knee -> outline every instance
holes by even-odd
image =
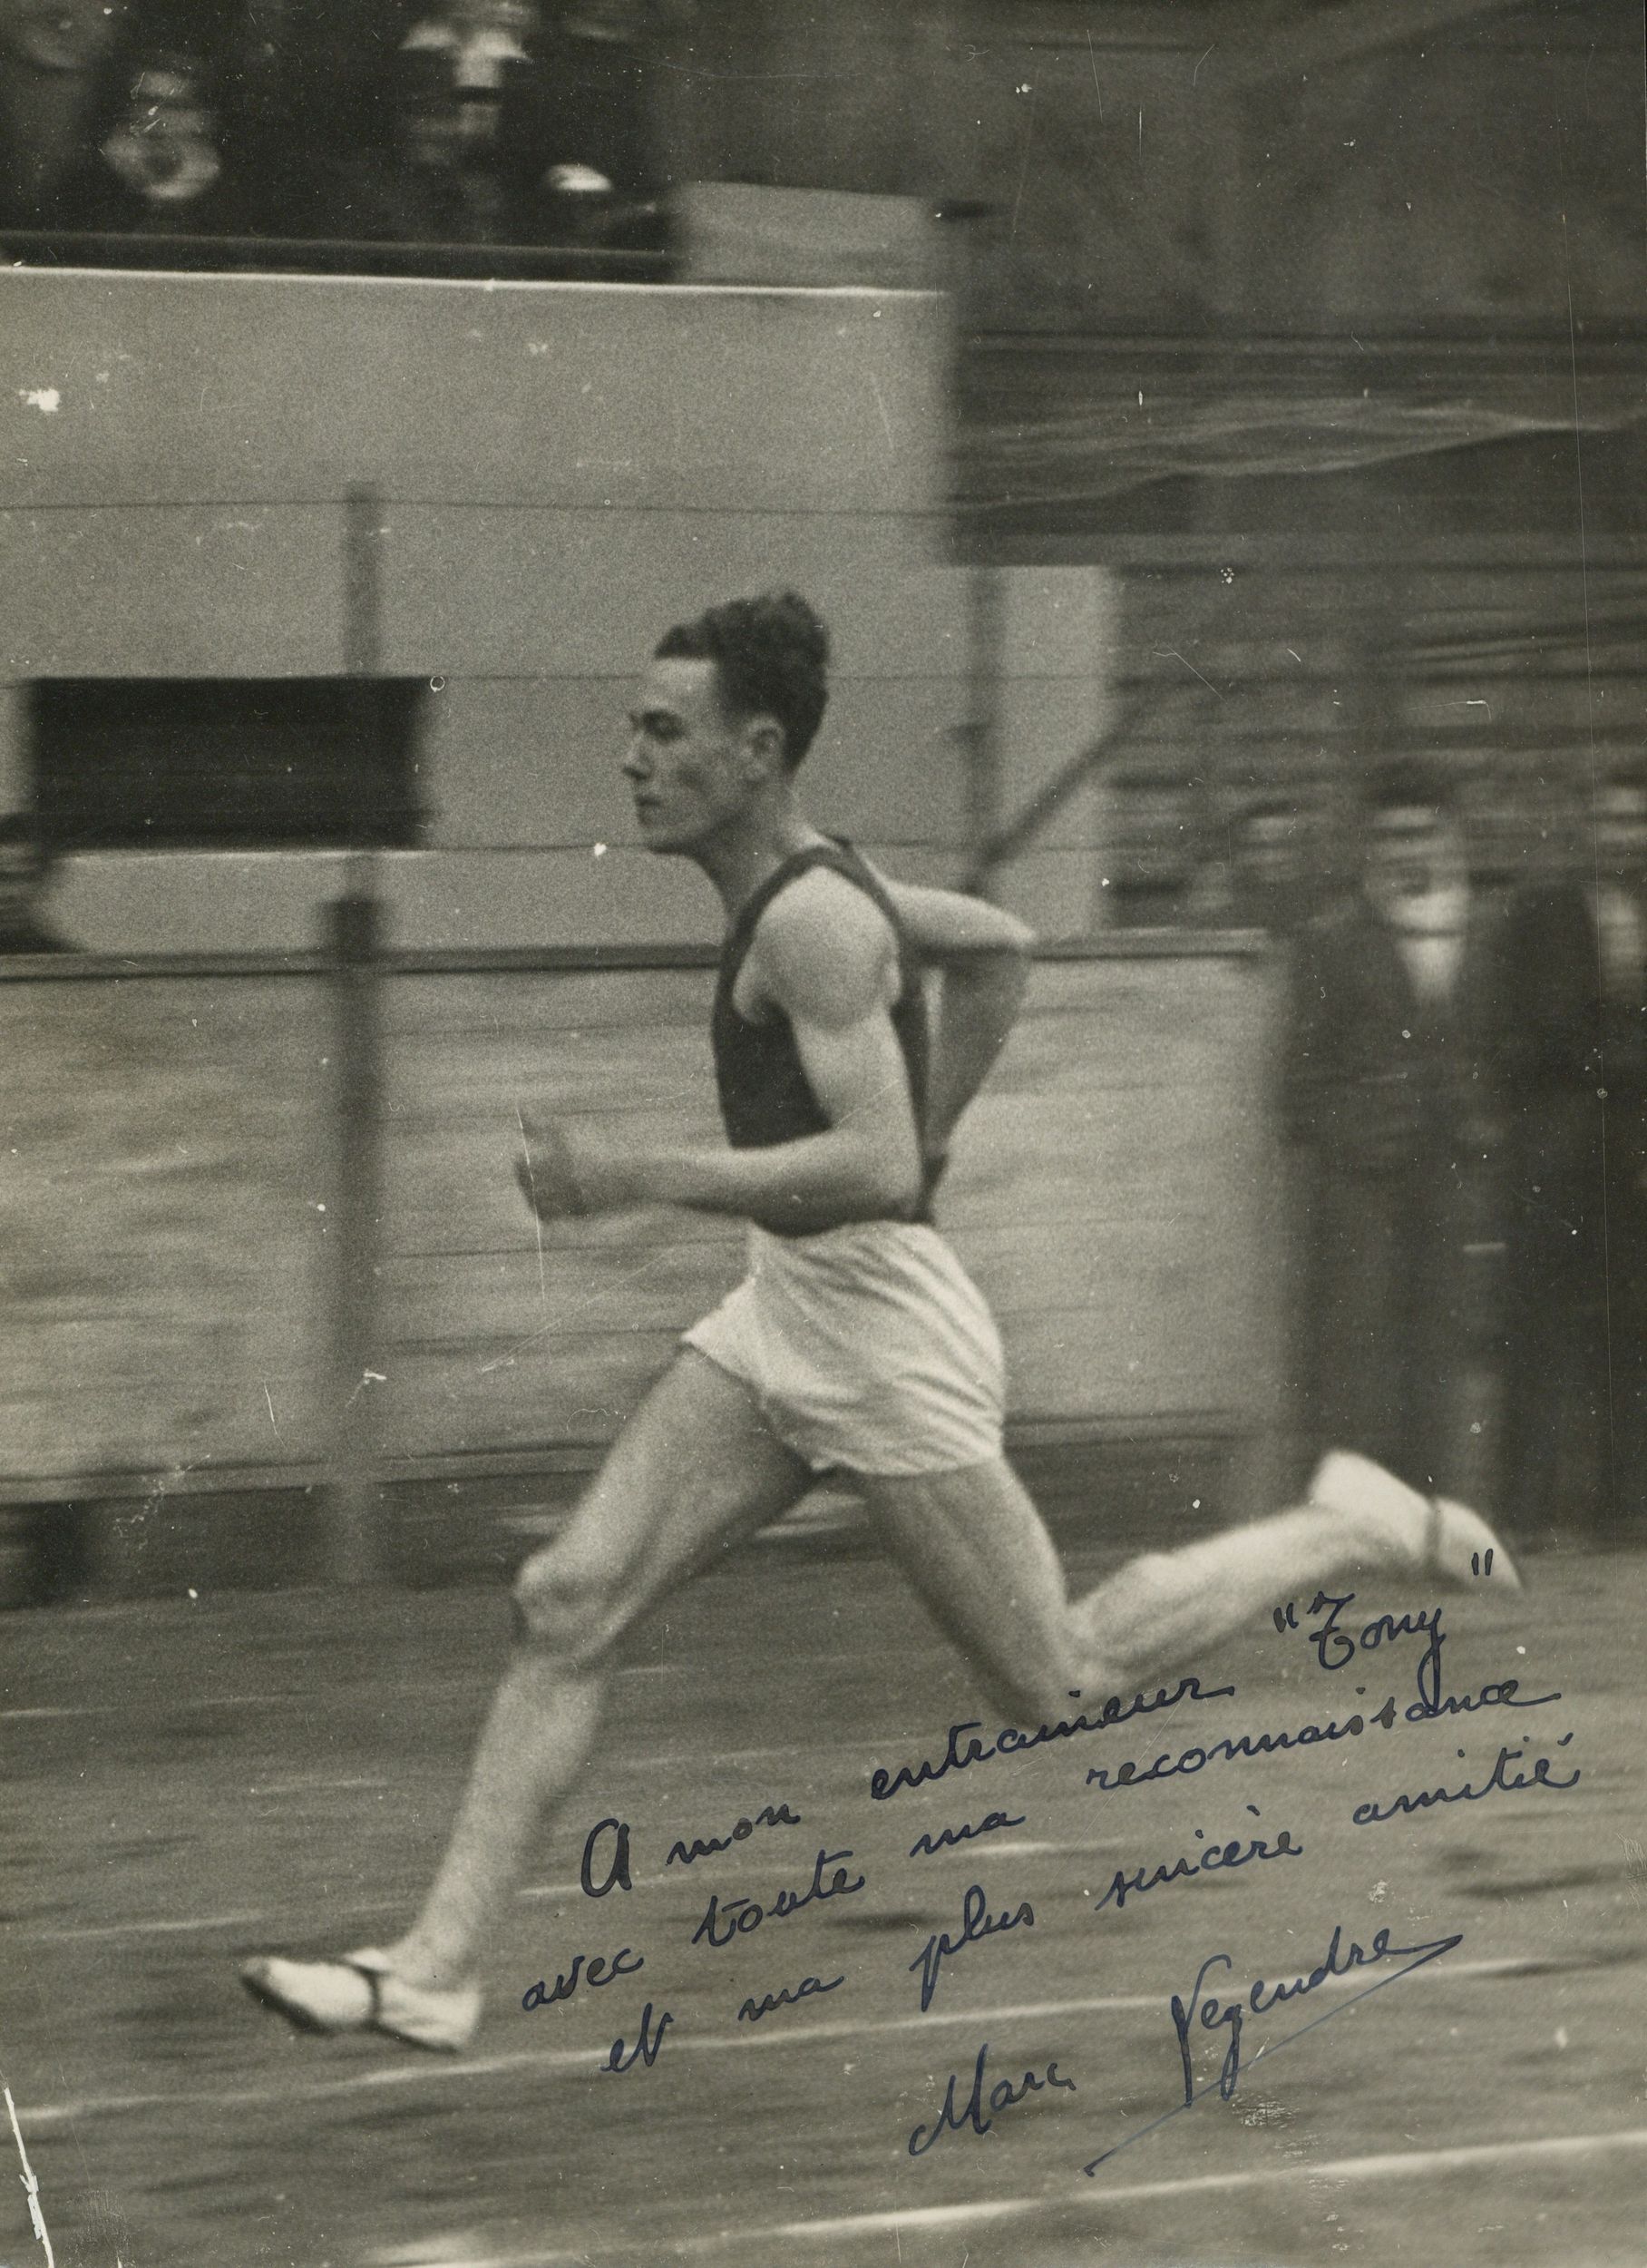
[[[597,1661],[609,1647],[620,1621],[619,1587],[611,1571],[560,1543],[533,1553],[519,1571],[512,1591],[518,1640],[535,1653],[582,1667]]]

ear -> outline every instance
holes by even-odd
[[[764,777],[777,777],[785,769],[785,736],[782,727],[775,718],[763,713],[750,718],[746,724],[743,736],[744,749],[754,768]]]

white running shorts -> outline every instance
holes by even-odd
[[[982,1297],[939,1233],[926,1225],[879,1221],[844,1226],[812,1237],[781,1237],[751,1228],[749,1275],[718,1306],[684,1334],[684,1341],[752,1389],[775,1435],[814,1468],[892,1476],[956,1470],[992,1460],[1001,1454],[1005,1365],[999,1335]]]

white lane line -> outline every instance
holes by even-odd
[[[1609,2151],[1647,2149],[1647,2128],[1575,2136],[1534,2138],[1370,2156],[1116,2185],[1095,2180],[1089,2186],[1027,2197],[975,2201],[970,2204],[901,2210],[749,2228],[734,2228],[677,2244],[681,2254],[699,2253],[737,2242],[770,2245],[781,2241],[825,2240],[911,2230],[935,2230],[1081,2210],[1105,2211],[1121,2204],[1145,2203],[1207,2193],[1256,2189],[1276,2183],[1401,2179],[1499,2165],[1546,2161],[1562,2163]]]
[[[268,1923],[272,1917],[262,1911],[246,1911],[185,1919],[171,1919],[27,1931],[39,1942],[63,1942],[83,1940],[110,1939],[167,1934],[184,1934],[199,1931]]]
[[[579,2049],[516,2051],[487,2058],[434,2061],[432,2058],[403,2056],[392,2064],[343,2077],[300,2084],[286,2077],[277,2085],[239,2089],[79,2097],[70,2102],[37,2107],[30,2114],[37,2125],[160,2107],[174,2110],[206,2106],[228,2108],[290,2104],[415,2084],[440,2084],[514,2073],[591,2072],[606,2044],[593,2041]],[[670,2033],[669,2054],[746,2052],[761,2048],[814,2050],[820,2043],[963,2026],[992,2028],[1005,2023],[1162,2010],[1165,1995],[1158,1993],[1112,1995],[998,2008],[937,2010],[879,2019],[840,2019],[778,2030],[750,2028],[726,2034]],[[1545,1956],[1506,1957],[1434,1966],[1427,1974],[1451,1979],[1497,1977],[1547,1970],[1554,1965]],[[1353,1972],[1321,1989],[1360,1984]]]

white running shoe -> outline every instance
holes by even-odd
[[[1446,1499],[1428,1499],[1369,1459],[1357,1453],[1335,1451],[1324,1456],[1311,1482],[1308,1501],[1360,1522],[1417,1569],[1463,1585],[1486,1580],[1496,1590],[1520,1590],[1524,1587],[1515,1562],[1485,1520],[1466,1506]]]
[[[435,1989],[414,1986],[396,1974],[387,1955],[371,1948],[345,1956],[316,1961],[299,1961],[276,1956],[256,1958],[240,1970],[241,1982],[256,1999],[284,2016],[297,2028],[330,2035],[369,2029],[426,2049],[457,2053],[469,2044],[482,2012],[479,1988]]]

